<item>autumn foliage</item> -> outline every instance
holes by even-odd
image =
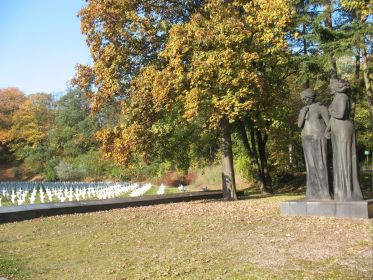
[[[227,3],[219,1],[207,1],[202,5],[195,5],[196,12],[186,19],[181,18],[177,24],[172,24],[171,13],[179,17],[177,4],[168,12],[158,9],[151,1],[121,4],[112,2],[92,1],[81,11],[82,31],[87,37],[95,62],[92,67],[79,65],[75,82],[83,89],[97,89],[86,91],[92,98],[95,109],[115,101],[121,103],[123,120],[119,126],[98,132],[98,137],[103,144],[104,154],[122,164],[128,165],[140,159],[145,161],[159,149],[158,142],[165,143],[170,135],[174,135],[176,127],[184,127],[198,139],[205,129],[212,130],[216,129],[221,118],[225,116],[232,122],[258,111],[265,111],[279,93],[267,79],[269,67],[279,68],[287,62],[286,27],[292,16],[290,1],[257,1],[235,1]],[[113,18],[125,10],[127,13],[114,21]],[[152,13],[159,15],[153,18]],[[140,15],[145,11],[145,16]]]
[[[127,179],[151,177],[175,182],[192,181],[185,177],[190,171],[225,162],[229,162],[234,177],[233,162],[246,178],[253,181],[265,191],[272,192],[275,184],[295,171],[304,171],[303,154],[295,121],[300,105],[298,93],[305,87],[313,87],[318,93],[320,103],[329,103],[328,84],[330,70],[351,81],[351,119],[355,118],[360,149],[372,150],[373,100],[371,76],[371,5],[365,0],[343,1],[237,0],[230,1],[212,0],[190,0],[184,1],[162,0],[86,0],[86,5],[80,10],[81,30],[89,47],[93,63],[89,65],[77,65],[72,89],[58,101],[48,94],[40,93],[26,96],[16,88],[0,89],[0,146],[2,153],[29,164],[38,172],[43,172],[56,180],[56,166],[79,171],[82,177],[97,177],[104,176]],[[231,181],[234,186],[234,178],[227,178]]]

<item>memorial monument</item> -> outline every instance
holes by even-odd
[[[349,86],[348,82],[333,77],[330,81],[330,88],[331,92],[334,96],[332,103],[329,107],[330,119],[330,124],[326,133],[326,137],[331,136],[333,152],[333,181],[334,199],[337,201],[354,201],[363,200],[358,177],[359,177],[358,170],[356,148],[356,141],[354,123],[349,119],[350,111],[350,104],[348,95]]]
[[[298,119],[298,127],[302,129],[301,135],[307,173],[307,179],[306,198],[309,200],[317,200],[322,199],[330,200],[331,198],[329,191],[327,158],[327,139],[325,136],[325,131],[329,124],[329,116],[327,108],[319,103],[314,103],[316,94],[313,90],[308,88],[300,93],[302,101],[305,106],[300,111]]]
[[[298,119],[298,125],[302,130],[301,135],[306,165],[307,177],[307,185],[306,196],[305,200],[281,202],[280,209],[282,215],[309,216],[326,216],[360,218],[373,218],[373,200],[364,200],[360,189],[356,148],[355,130],[353,122],[349,117],[350,112],[349,89],[349,83],[334,76],[330,81],[330,92],[334,95],[328,111],[325,106],[315,102],[315,92],[311,89],[306,89],[300,93],[304,106],[300,111]],[[328,174],[327,150],[327,139],[331,139],[333,156],[333,192],[330,193]]]

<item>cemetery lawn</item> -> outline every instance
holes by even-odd
[[[205,279],[372,279],[373,271],[373,228],[371,220],[306,217],[280,217],[279,212],[280,201],[302,198],[295,194],[285,194],[273,196],[264,196],[252,194],[236,202],[212,201],[202,201],[113,210],[102,212],[51,217],[0,225],[0,275],[9,279]]]

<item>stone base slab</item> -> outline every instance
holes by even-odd
[[[281,215],[286,216],[314,216],[335,217],[358,218],[368,219],[373,218],[373,199],[368,200],[358,201],[345,202],[327,201],[314,201],[302,200],[281,202],[280,207],[280,211]]]

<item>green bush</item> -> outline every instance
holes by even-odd
[[[44,174],[45,174],[45,178],[49,181],[54,181],[58,180],[58,176],[55,169],[59,162],[60,161],[56,158],[51,158],[53,159],[48,160],[46,164]]]
[[[84,172],[84,177],[96,180],[106,179],[106,178],[123,181],[128,181],[136,176],[134,169],[124,169],[114,163],[113,161],[102,158],[99,152],[94,150],[90,150],[90,151],[84,154],[80,155],[73,160],[73,166],[78,169]],[[139,172],[140,168],[136,168],[137,172]],[[137,173],[137,177],[139,176]]]
[[[57,166],[55,168],[56,173],[59,179],[63,181],[79,180],[85,177],[85,171],[79,168],[76,168],[71,164],[62,160],[61,160]]]
[[[123,170],[122,168],[118,166],[113,163],[111,163],[107,165],[106,176],[110,179],[112,179],[122,181],[130,181],[131,178],[127,170]]]
[[[103,177],[105,175],[107,167],[109,163],[106,160],[102,159],[98,151],[96,151],[92,150],[88,152],[80,155],[73,160],[73,166],[78,169],[82,171],[84,171],[84,176],[89,178],[96,179]]]

